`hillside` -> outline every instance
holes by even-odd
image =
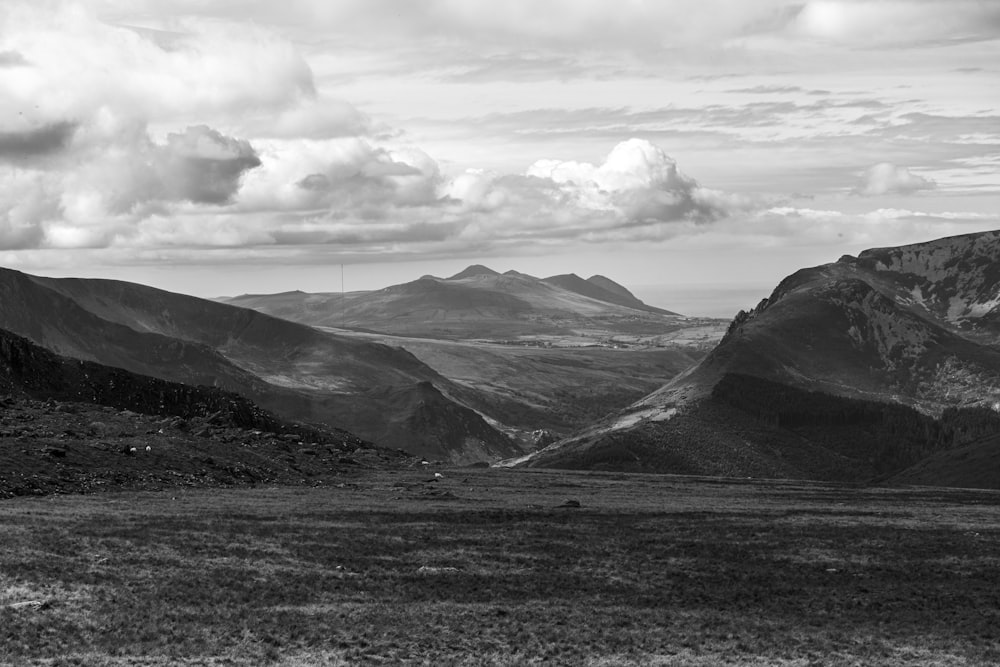
[[[483,338],[492,340],[566,336],[589,332],[590,337],[596,339],[622,334],[652,334],[691,325],[674,313],[646,305],[620,285],[600,276],[585,280],[573,275],[542,279],[512,271],[503,274],[482,265],[473,265],[449,278],[426,276],[414,281],[367,292],[309,294],[300,292],[289,292],[271,295],[245,295],[221,300],[313,326],[361,329],[396,335],[459,339]]]
[[[339,426],[381,445],[402,448],[418,455],[460,462],[471,460],[465,452],[466,437],[443,437],[439,424],[426,433],[416,430],[403,436],[390,429],[389,422],[410,416],[400,412],[399,392],[422,393],[422,383],[431,382],[450,401],[475,401],[477,396],[452,383],[403,350],[367,341],[345,338],[246,309],[117,281],[42,278],[0,269],[0,325],[58,353],[176,382],[215,386],[240,393],[284,418]],[[485,451],[496,457],[519,452],[507,437],[483,423],[477,432],[485,439],[476,445],[476,458]]]
[[[0,426],[0,498],[19,495],[179,487],[244,486],[273,483],[317,485],[334,481],[362,467],[390,467],[408,463],[399,452],[378,449],[345,431],[286,422],[237,394],[210,387],[199,387],[169,382],[94,363],[57,355],[21,337],[0,329],[0,406],[3,416]]]
[[[620,305],[642,311],[667,315],[677,315],[677,313],[653,307],[644,303],[636,297],[626,288],[603,276],[593,276],[586,281],[575,274],[566,274],[544,278],[544,282],[598,301]]]
[[[917,485],[993,489],[1000,489],[1000,435],[993,435],[928,457],[888,478],[885,483],[896,485]]]
[[[993,324],[1000,291],[1000,232],[987,232],[897,248],[878,249],[790,275],[757,307],[739,314],[718,346],[699,364],[632,406],[529,457],[525,465],[557,467],[604,467],[717,474],[789,476],[859,481],[895,474],[924,458],[967,442],[967,435],[927,436],[880,465],[882,435],[860,435],[851,419],[814,429],[805,421],[794,426],[771,420],[724,389],[743,377],[743,392],[774,396],[810,395],[805,415],[815,417],[851,399],[868,408],[847,411],[860,414],[907,409],[906,422],[929,419],[925,429],[948,429],[948,419],[985,419],[987,436],[1000,399],[1000,348]],[[853,442],[861,448],[845,452],[839,442]]]

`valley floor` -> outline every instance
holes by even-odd
[[[0,501],[0,665],[337,664],[598,665],[979,665],[1000,663],[1000,492],[932,489],[862,489],[809,483],[724,480],[662,476],[427,467],[355,474],[338,486],[195,489],[16,498]]]

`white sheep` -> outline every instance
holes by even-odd
[[[145,448],[145,450],[147,453],[151,452],[151,446],[149,445],[148,444]]]

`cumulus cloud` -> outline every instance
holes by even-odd
[[[695,181],[679,172],[675,161],[660,148],[647,141],[633,138],[617,145],[600,165],[552,160],[537,161],[528,169],[528,175],[552,180],[579,206],[586,209],[618,212],[628,223],[684,221],[707,221],[725,216],[725,209],[719,205],[718,198],[702,190]]]
[[[40,127],[21,131],[0,131],[0,160],[17,161],[58,152],[66,148],[70,141],[77,127],[77,123],[66,121],[60,121],[46,124]]]
[[[81,4],[55,3],[13,3],[0,8],[0,34],[4,34],[5,77],[0,77],[0,160],[12,165],[0,178],[0,248],[128,248],[138,253],[157,249],[342,244],[400,251],[404,246],[481,247],[507,244],[668,238],[721,218],[747,204],[728,194],[704,188],[683,173],[662,149],[640,138],[618,143],[601,163],[541,159],[520,175],[472,169],[450,172],[424,151],[399,142],[352,106],[317,93],[309,66],[291,43],[257,26],[181,16],[164,29],[134,28],[99,20]],[[608,11],[596,5],[559,28],[536,18],[552,10],[514,3],[501,12],[514,23],[531,18],[527,30],[573,40],[593,21],[604,22]],[[423,14],[466,25],[477,20],[462,3],[440,1]]]
[[[910,172],[909,168],[898,166],[888,162],[883,162],[871,166],[865,171],[861,182],[853,192],[863,196],[875,196],[887,194],[908,194],[923,190],[935,188],[935,181]]]
[[[164,142],[153,141],[141,124],[125,124],[113,139],[88,130],[48,163],[22,165],[0,175],[0,249],[15,249],[33,247],[104,247],[130,235],[137,221],[183,205],[220,206],[229,204],[238,192],[243,175],[261,163],[249,141],[228,137],[206,126],[190,126],[182,132],[168,134]]]
[[[172,133],[168,135],[166,144],[155,151],[155,168],[164,186],[163,191],[165,198],[185,200],[198,203],[219,204],[229,203],[239,188],[240,179],[245,172],[262,164],[248,140],[227,137],[205,125],[186,128],[185,133]]]
[[[29,63],[23,54],[16,51],[8,50],[0,51],[0,68],[11,67],[19,67],[29,65]]]
[[[437,162],[424,152],[412,147],[387,148],[376,145],[362,137],[347,137],[323,140],[261,141],[261,167],[247,175],[239,204],[240,209],[248,213],[277,210],[293,212],[298,211],[344,217],[363,210],[366,217],[385,217],[389,208],[398,207],[403,208],[433,203],[437,199],[441,176]]]
[[[275,110],[291,107],[290,102],[315,94],[312,72],[296,49],[289,43],[254,25],[190,19],[179,21],[169,41],[150,31],[139,31],[102,22],[81,5],[66,3],[14,3],[0,7],[0,34],[4,35],[5,46],[32,64],[0,80],[0,98],[6,98],[16,108],[38,108],[37,113],[46,118],[80,118],[105,105],[146,119],[171,114],[244,114],[248,109]]]

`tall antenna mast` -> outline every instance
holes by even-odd
[[[342,297],[341,302],[341,328],[344,329],[345,327],[346,313],[346,299],[344,277],[344,265],[345,264],[341,263],[341,293]]]

